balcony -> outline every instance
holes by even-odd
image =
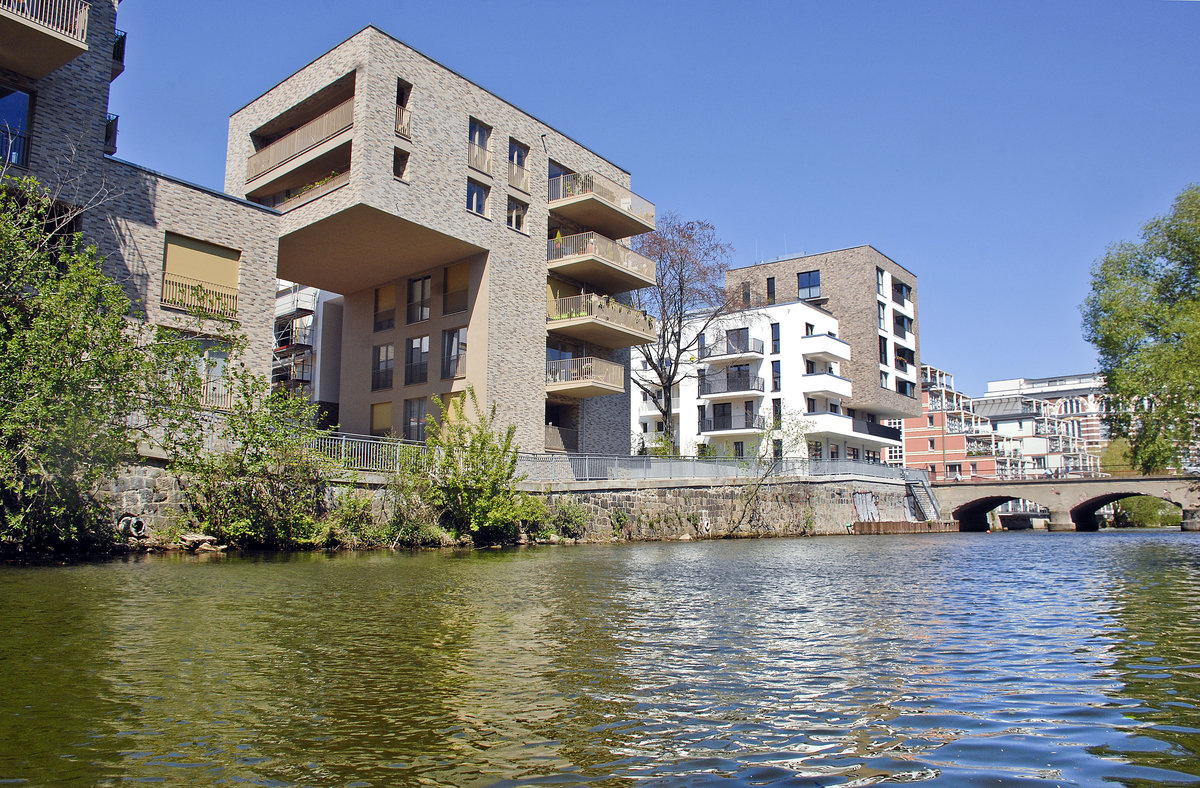
[[[577,224],[591,228],[613,238],[621,238],[653,231],[655,227],[655,209],[653,204],[613,181],[596,173],[569,173],[550,179],[548,186],[548,208],[555,213]]]
[[[466,373],[466,352],[460,352],[460,353],[443,357],[441,361],[441,378],[445,380],[465,377]]]
[[[275,318],[278,319],[287,316],[302,316],[314,314],[317,303],[317,291],[312,289],[288,292],[283,295],[277,295],[275,305]]]
[[[763,340],[742,338],[727,335],[711,345],[699,348],[697,355],[698,360],[713,363],[724,363],[756,358],[762,358],[765,348]]]
[[[848,362],[851,358],[850,344],[830,334],[814,334],[805,336],[800,339],[800,350],[805,359],[829,363],[836,362]]]
[[[526,168],[509,160],[509,185],[530,194],[529,181],[529,177]]]
[[[856,418],[852,420],[852,428],[854,432],[863,435],[867,435],[884,440],[897,442],[901,441],[902,433],[900,429]]]
[[[809,396],[816,396],[837,399],[850,397],[852,385],[850,380],[834,374],[826,372],[827,373],[814,373],[806,374],[802,377],[804,393]]]
[[[761,396],[765,390],[765,383],[763,378],[742,374],[718,373],[716,374],[701,374],[698,379],[698,393],[701,398],[728,398],[739,395],[754,396]]]
[[[594,356],[552,361],[546,362],[546,393],[557,393],[576,398],[592,397],[624,392],[624,366]]]
[[[124,71],[125,65],[125,53],[126,49],[127,33],[121,30],[116,30],[114,40],[112,51],[112,63],[110,81],[115,79]]]
[[[654,320],[643,312],[615,301],[608,297],[595,294],[583,294],[554,300],[548,304],[548,329],[560,335],[611,348],[618,348],[645,344],[654,340],[656,333]]]
[[[410,140],[412,139],[412,112],[403,106],[397,105],[396,110],[396,117],[395,130],[396,134]]]
[[[161,306],[198,313],[213,317],[236,318],[238,294],[236,288],[193,279],[164,271],[162,287]]]
[[[491,176],[493,159],[492,152],[481,146],[473,142],[468,142],[468,165],[473,168]]]
[[[117,148],[117,140],[119,117],[118,115],[108,114],[106,120],[104,146],[104,152],[108,155],[115,155]]]
[[[40,79],[88,51],[87,42],[89,5],[83,0],[0,0],[0,68],[8,69],[34,79]]]
[[[574,452],[578,450],[578,430],[547,424],[545,428],[545,450],[551,452]]]
[[[394,375],[394,369],[390,367],[388,368],[376,369],[371,371],[371,390],[374,391],[389,389],[393,387]]]
[[[353,96],[335,107],[258,150],[248,158],[246,179],[248,183],[290,160],[351,128],[353,124]]]
[[[735,413],[703,419],[699,424],[699,430],[702,434],[715,433],[731,434],[736,433],[758,433],[768,428],[768,422],[762,415],[756,414]]]
[[[348,171],[332,174],[325,178],[314,182],[302,188],[298,193],[276,205],[276,209],[283,213],[312,201],[349,183],[350,179],[350,172]]]
[[[655,265],[653,261],[606,237],[594,232],[587,232],[547,240],[547,259],[549,271],[566,275],[612,293],[617,293],[654,285],[656,281]]]

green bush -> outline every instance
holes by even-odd
[[[544,530],[565,538],[578,539],[585,533],[587,525],[587,512],[585,507],[573,498],[567,497],[559,497],[551,508]]]
[[[389,521],[375,516],[370,498],[359,490],[352,488],[342,492],[337,498],[326,518],[321,522],[314,542],[316,546],[331,548],[364,549],[392,546],[396,536],[395,529]]]

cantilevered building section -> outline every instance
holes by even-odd
[[[608,453],[627,452],[628,348],[654,337],[653,320],[628,306],[622,293],[655,283],[654,263],[632,252],[624,238],[654,230],[654,206],[630,190],[630,174],[549,126],[375,28],[367,27],[231,116],[225,188],[281,212],[279,277],[342,296],[340,343],[322,333],[321,359],[338,353],[337,405],[344,432],[397,435],[421,441],[433,396],[446,400],[472,387],[485,406],[496,405],[501,423],[515,425],[522,449]]]

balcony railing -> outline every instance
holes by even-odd
[[[125,58],[127,35],[126,31],[117,30],[115,32],[112,54],[112,60],[116,63],[124,64]]]
[[[522,166],[510,161],[509,164],[509,185],[528,193],[530,192],[529,183],[529,178],[527,170]]]
[[[412,112],[403,106],[397,105],[396,112],[396,123],[395,127],[396,133],[406,138],[411,140],[412,136]]]
[[[459,290],[447,292],[443,294],[443,314],[451,314],[466,311],[468,307],[468,289]]]
[[[628,189],[597,173],[569,173],[550,179],[548,187],[548,202],[553,203],[557,201],[587,194],[592,194],[649,224],[655,224],[655,206],[651,203]]]
[[[594,232],[587,232],[554,239],[549,239],[547,243],[547,262],[578,256],[592,256],[611,264],[633,272],[651,280],[655,279],[656,271],[654,262],[604,236]]]
[[[441,379],[447,379],[459,378],[466,376],[466,355],[464,351],[460,353],[443,357],[441,364]]]
[[[246,181],[250,181],[290,159],[312,148],[353,125],[353,97],[257,151],[248,158]]]
[[[624,366],[610,361],[594,357],[580,357],[546,362],[546,383],[551,384],[555,383],[594,382],[620,387],[624,387]]]
[[[205,382],[202,386],[200,394],[200,406],[206,409],[226,411],[231,410],[234,398],[232,389],[228,388],[223,380],[211,380]]]
[[[89,5],[83,0],[0,0],[0,7],[11,13],[42,25],[81,43],[86,43],[87,38]]]
[[[29,139],[26,135],[0,128],[0,157],[7,163],[24,167],[28,167],[28,149]]]
[[[162,289],[161,306],[199,312],[207,315],[234,318],[237,314],[237,288],[193,279],[164,271]]]
[[[759,339],[731,337],[727,335],[724,339],[719,340],[715,343],[699,349],[697,356],[699,361],[716,356],[750,354],[763,355],[765,347],[764,341]]]
[[[700,375],[698,381],[699,395],[710,395],[749,391],[765,391],[765,383],[763,378],[746,375],[716,374],[718,375]]]
[[[550,451],[569,451],[573,452],[578,450],[578,430],[547,424],[545,428],[545,450]]]
[[[852,427],[854,432],[865,434],[880,438],[897,441],[901,440],[901,430],[896,428],[860,419],[854,418]]]
[[[348,169],[347,171],[334,175],[323,182],[317,183],[286,200],[280,203],[275,208],[281,212],[286,212],[335,190],[348,183],[350,179],[350,173]]]
[[[119,115],[108,114],[106,116],[105,137],[104,141],[105,153],[109,155],[115,155],[117,148],[117,140],[119,119]]]
[[[583,295],[560,298],[548,304],[548,320],[553,321],[589,317],[641,333],[655,333],[655,321],[644,312],[617,302],[608,297],[595,294],[583,294]]]
[[[394,371],[391,367],[386,369],[381,369],[373,370],[371,378],[371,391],[393,388],[393,375]]]
[[[761,414],[734,413],[723,416],[717,416],[703,419],[700,424],[700,432],[704,433],[708,432],[734,430],[764,430],[767,426],[767,421]]]
[[[431,298],[425,298],[419,300],[408,302],[406,310],[406,324],[410,324],[424,321],[430,319],[431,311]]]
[[[428,363],[425,359],[424,361],[409,363],[405,365],[405,370],[404,383],[407,385],[426,383],[428,378]]]
[[[472,142],[468,142],[468,164],[473,168],[488,174],[492,173],[492,152]]]

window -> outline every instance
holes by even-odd
[[[744,458],[745,454],[745,446],[743,441],[734,441],[734,454],[736,458],[740,459]]]
[[[857,461],[859,458],[859,449],[852,447],[847,447],[847,458],[850,460]]]
[[[463,262],[443,268],[443,315],[467,311],[468,305],[469,263]]]
[[[742,282],[741,285],[742,301],[742,305],[747,308],[750,304],[751,294],[750,282]]]
[[[812,414],[817,413],[816,402],[814,398],[808,397],[810,398],[806,398],[807,413]]]
[[[813,336],[815,333],[815,328],[814,324],[809,323],[805,323],[805,336]]]
[[[642,422],[641,423],[641,429],[643,433],[648,433],[648,423],[644,421]]]
[[[0,85],[0,155],[5,163],[18,165],[24,167],[28,167],[28,145],[31,115],[31,95],[22,91]]]
[[[412,85],[402,79],[398,79],[396,99],[397,108],[396,117],[396,134],[411,139],[411,114],[407,108],[412,89]]]
[[[529,148],[516,140],[510,138],[508,159],[509,163],[509,185],[526,192],[530,192],[528,174],[526,168],[526,163],[528,156]]]
[[[880,376],[880,383],[881,387],[885,389],[889,388],[889,380],[888,373],[881,371]]]
[[[897,378],[896,383],[896,391],[902,395],[916,398],[914,382]]]
[[[915,365],[915,352],[913,349],[900,346],[896,346],[894,353],[894,367],[899,370],[904,371],[908,371],[909,367]]]
[[[512,197],[508,197],[507,226],[520,232],[525,232],[525,217],[528,209],[528,205]]]
[[[771,353],[776,354],[780,353],[780,323],[770,323],[771,335]]]
[[[409,158],[409,153],[395,147],[393,161],[393,176],[403,180],[406,174]]]
[[[877,291],[878,295],[885,296],[885,274],[883,270],[879,268],[876,269],[877,287]]]
[[[392,402],[372,403],[370,412],[371,426],[370,432],[372,436],[384,436],[389,435],[392,431]]]
[[[406,346],[405,369],[405,385],[419,384],[427,382],[428,376],[428,366],[429,336],[410,338]]]
[[[886,331],[886,305],[882,302],[878,302],[878,318],[879,328]]]
[[[798,287],[798,299],[806,299],[818,298],[821,296],[820,287],[820,270],[797,273]]]
[[[374,326],[373,330],[377,332],[394,328],[395,322],[395,285],[386,285],[375,289],[374,294]]]
[[[478,214],[486,216],[486,208],[489,191],[488,187],[469,179],[468,178],[467,193],[467,210]]]
[[[783,439],[773,439],[772,444],[772,456],[775,461],[780,461],[783,457]]]
[[[371,387],[372,391],[391,388],[393,384],[394,344],[390,343],[385,345],[375,346],[372,351],[372,366]]]
[[[809,458],[820,459],[822,456],[822,443],[819,441],[809,442]]]
[[[879,452],[871,450],[865,450],[864,455],[864,460],[869,463],[879,463]]]
[[[893,302],[901,305],[910,300],[911,294],[911,287],[903,282],[893,279],[892,290],[892,298]]]
[[[441,378],[446,379],[456,378],[465,376],[465,360],[467,344],[467,328],[463,327],[442,331],[442,359]]]
[[[815,374],[816,370],[815,362],[811,360],[805,360],[805,374]]]
[[[726,332],[726,350],[731,353],[742,353],[748,351],[750,346],[749,341],[749,329],[744,327],[743,328],[731,329]]]
[[[928,441],[928,451],[935,451],[935,439],[931,438]]]
[[[888,364],[888,339],[884,336],[879,336],[878,340],[879,348],[879,363],[886,365]]]
[[[701,433],[705,431],[705,405],[698,405],[698,427],[697,431]]]
[[[197,310],[211,316],[236,317],[240,252],[191,238],[166,233],[161,306],[191,311]]]
[[[426,398],[417,398],[404,400],[404,411],[403,438],[412,441],[424,442],[425,438],[427,403]]]
[[[971,462],[969,465],[970,469],[970,473],[972,477],[976,476],[978,472],[978,467],[976,462]]]
[[[778,429],[782,422],[782,398],[772,398],[772,406],[773,428]]]
[[[927,415],[927,427],[935,427],[935,417],[932,415]]]
[[[766,294],[767,304],[775,304],[775,277],[768,277],[766,280]]]
[[[961,476],[961,472],[962,468],[960,463],[951,463],[946,465],[946,475],[949,477],[956,477]]]
[[[431,289],[431,276],[408,279],[407,307],[406,323],[410,324],[430,319]]]
[[[829,447],[829,459],[834,460],[839,459],[839,445],[835,444],[831,444]]]
[[[912,329],[912,319],[906,316],[897,313],[893,315],[893,333],[899,337],[905,337]]]
[[[781,363],[778,359],[772,362],[772,391],[780,391],[781,385]]]
[[[471,117],[469,127],[468,164],[473,168],[490,174],[492,161],[490,149],[490,141],[491,127]]]

